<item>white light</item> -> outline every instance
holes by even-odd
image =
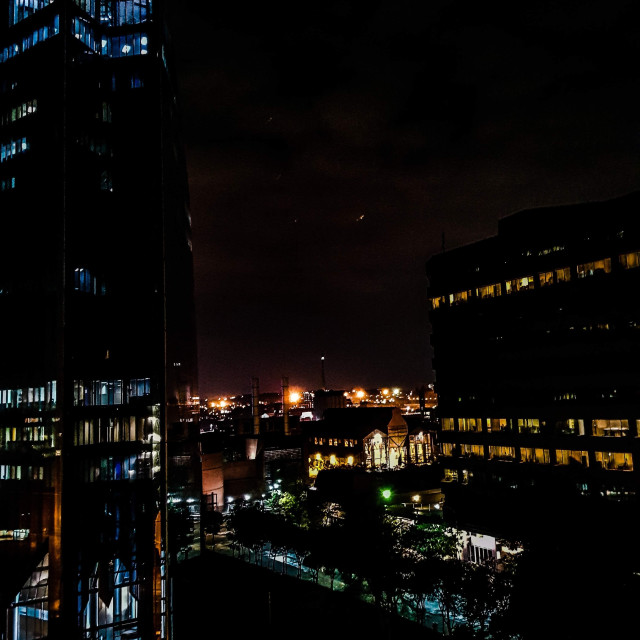
[[[251,496],[249,495],[251,494],[244,494],[244,498],[247,502],[249,500]]]
[[[148,41],[148,40],[147,36],[142,36],[140,41],[142,45],[147,45]]]
[[[227,499],[229,503],[233,502],[233,497],[229,496]]]
[[[125,44],[122,48],[122,53],[127,54],[131,51],[131,46],[127,44]]]

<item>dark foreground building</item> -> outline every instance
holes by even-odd
[[[625,523],[637,504],[640,474],[640,296],[640,194],[634,193],[614,200],[518,212],[499,221],[498,235],[430,258],[427,265],[431,309],[430,316],[440,420],[439,440],[449,502],[463,521],[501,523],[518,535],[532,531],[536,522],[564,528],[582,507],[586,519],[575,518],[576,527],[596,520],[603,513],[613,536],[617,535],[615,522]],[[579,532],[582,537],[594,534],[587,528]],[[606,544],[596,538],[595,547]]]
[[[176,106],[169,65],[170,51],[160,0],[0,0],[0,285],[0,637],[6,640],[41,638],[142,638],[171,637],[171,568],[185,547],[199,548],[200,476],[197,451],[196,361],[190,228],[185,170],[176,125]]]

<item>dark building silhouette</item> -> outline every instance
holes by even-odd
[[[531,533],[543,522],[570,528],[596,521],[601,513],[613,533],[636,503],[640,466],[640,371],[637,364],[640,353],[640,194],[635,193],[607,201],[524,211],[501,219],[496,236],[431,257],[427,265],[439,424],[438,436],[448,503],[462,521],[512,529],[516,535]]]
[[[4,225],[0,237],[0,509],[0,635],[7,640],[39,638],[170,638],[171,568],[188,547],[198,552],[201,479],[197,449],[197,391],[190,222],[186,176],[177,125],[170,47],[160,0],[0,0],[0,208]]]

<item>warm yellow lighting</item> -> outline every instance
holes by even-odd
[[[420,500],[420,496],[421,495],[417,494],[411,497],[414,502],[419,502]]]
[[[397,396],[398,394],[399,396],[400,390],[399,388],[398,388],[394,388],[393,393],[393,394]]]
[[[301,398],[301,394],[297,392],[291,392],[289,396],[290,403],[294,404],[298,402]]]
[[[220,401],[220,406],[221,408],[225,407],[227,403],[223,400]]]
[[[389,393],[389,389],[383,389],[382,392],[383,395],[388,395]]]
[[[352,457],[354,456],[348,456],[347,461],[348,465],[353,465],[354,458]]]
[[[315,456],[316,461],[317,460],[321,460],[322,458],[321,454],[319,453],[318,452]]]
[[[333,453],[330,457],[330,463],[331,465],[335,465],[336,463],[336,457]]]
[[[364,396],[365,398],[365,392],[362,390],[358,390],[356,394],[356,397],[360,399],[362,399]]]

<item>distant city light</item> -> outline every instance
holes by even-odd
[[[360,399],[362,399],[364,396],[365,398],[365,392],[362,390],[358,390],[356,393],[356,397]]]
[[[298,392],[296,392],[295,391],[290,393],[289,398],[290,402],[293,403],[297,403],[301,398],[301,394]]]
[[[387,500],[391,497],[391,493],[392,493],[390,489],[383,489],[381,492],[382,497],[386,500]]]

